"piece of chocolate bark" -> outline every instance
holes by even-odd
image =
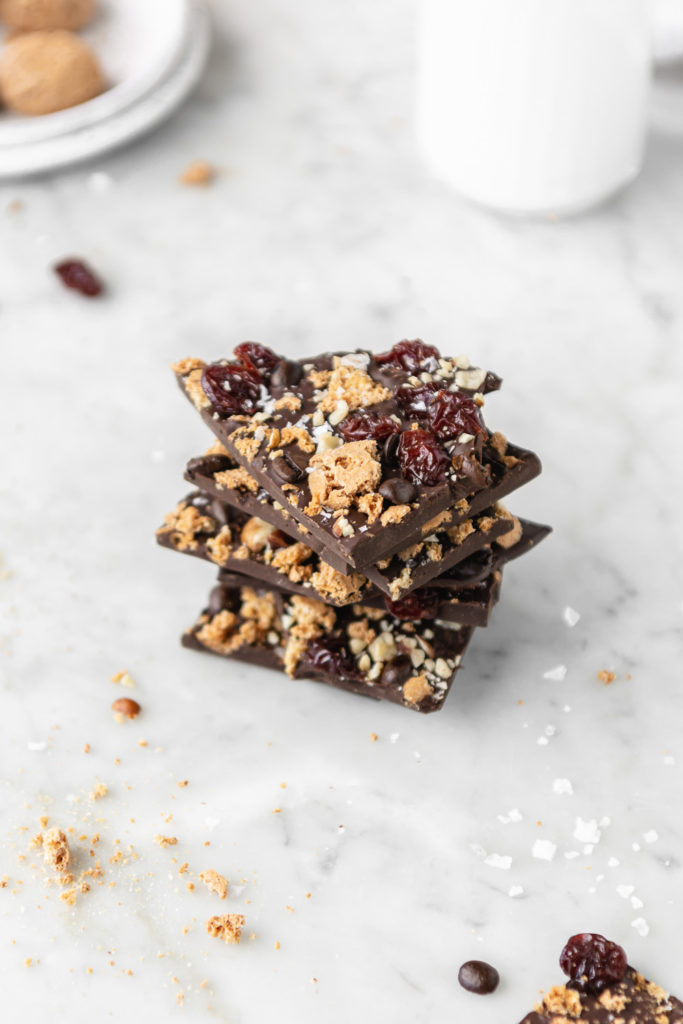
[[[250,473],[231,458],[222,443],[216,440],[205,454],[189,461],[184,477],[199,489],[234,507],[265,520],[284,532],[302,540],[338,571],[345,574],[353,574],[354,568],[327,543],[329,538],[313,533],[295,519],[287,508],[271,497]],[[538,458],[529,451],[507,444],[508,457],[516,461],[501,472],[499,463],[491,463],[492,484],[486,489],[479,492],[468,501],[462,500],[455,506],[440,513],[437,519],[442,530],[458,525],[493,506],[504,497],[534,477],[538,471]],[[393,531],[397,538],[394,544],[385,544],[384,560],[397,555],[406,545],[404,533],[399,526],[388,524],[386,530]],[[418,531],[421,538],[434,530],[434,521],[427,521]]]
[[[220,583],[211,593],[209,605],[181,640],[185,647],[245,661],[285,673],[292,679],[311,679],[379,700],[386,699],[425,714],[441,709],[473,631],[470,627],[427,620],[413,623],[396,619],[380,609],[361,607],[335,609],[311,598],[255,587],[232,588]]]
[[[195,492],[182,500],[166,518],[156,535],[160,544],[213,562],[221,567],[256,577],[271,585],[311,591],[323,601],[337,605],[349,604],[363,599],[367,592],[382,591],[394,602],[450,569],[477,550],[497,540],[502,547],[507,545],[506,535],[510,537],[509,547],[522,538],[522,525],[506,511],[499,507],[449,529],[430,534],[395,557],[366,568],[365,573],[341,574],[302,541],[294,539],[258,517],[252,517],[201,492]]]
[[[584,933],[572,937],[562,952],[560,964],[571,980],[566,984],[553,987],[520,1024],[643,1024],[683,1024],[683,1003],[644,977],[627,963],[625,951],[621,947],[598,934]]]
[[[363,600],[364,606],[385,610],[396,617],[413,621],[423,618],[433,618],[450,623],[482,628],[487,626],[493,609],[499,600],[502,584],[502,569],[496,569],[482,580],[471,584],[461,583],[455,579],[453,587],[427,587],[416,590],[401,602],[391,603],[384,595],[366,596]],[[258,585],[259,582],[241,573],[219,570],[218,583],[233,588]],[[285,592],[311,596],[311,592],[302,588],[288,587]]]
[[[236,347],[234,360],[207,364],[197,359],[186,359],[173,366],[181,388],[234,460],[247,469],[256,482],[329,550],[356,569],[363,569],[404,547],[420,533],[420,528],[460,502],[460,511],[467,517],[473,497],[497,484],[520,463],[501,434],[490,434],[481,417],[484,393],[499,387],[500,380],[461,357],[443,359],[435,348],[418,341],[400,343],[379,356],[363,350],[296,361],[286,360],[260,345],[248,343]],[[535,455],[528,459],[523,483],[541,470]]]

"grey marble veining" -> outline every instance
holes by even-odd
[[[183,1020],[259,1024],[265,1021],[517,1024],[542,987],[559,980],[557,956],[568,933],[598,929],[623,943],[641,970],[681,994],[679,943],[683,844],[680,820],[683,620],[680,443],[683,420],[682,274],[683,136],[656,117],[645,172],[628,192],[592,215],[560,223],[500,220],[465,204],[423,173],[412,143],[413,13],[410,3],[216,4],[216,50],[201,90],[173,121],[136,147],[69,174],[0,189],[1,492],[0,685],[4,728],[0,759],[0,877],[0,976],[7,1021],[49,1012],[60,1021],[170,1019],[184,991]],[[381,348],[415,334],[501,372],[506,387],[487,401],[488,422],[542,454],[545,475],[508,502],[513,510],[553,524],[556,532],[535,554],[511,567],[489,630],[478,632],[444,712],[428,717],[181,650],[176,638],[200,608],[212,577],[206,565],[155,548],[152,530],[183,490],[182,467],[208,441],[204,427],[175,389],[167,364],[189,353],[214,359],[248,337],[295,355],[360,344]],[[98,832],[106,882],[68,906],[48,887],[27,846],[42,813],[78,834]],[[89,258],[109,283],[109,297],[91,304],[62,290],[47,268],[53,259],[72,252]],[[489,959],[503,976],[498,994],[479,1000],[458,989],[457,968],[469,957]],[[125,667],[135,678],[143,715],[123,727],[111,721],[112,674]],[[242,911],[256,938],[232,949],[208,937],[203,923],[212,913]],[[184,860],[195,874],[211,866],[229,876],[234,891],[225,903],[177,874]],[[176,177],[195,156],[212,160],[221,174],[208,190],[182,189]],[[110,866],[117,840],[134,846],[139,860]],[[108,190],[93,189],[93,170],[112,177]],[[110,792],[95,804],[87,796],[99,779]],[[178,846],[162,850],[155,834],[177,835]],[[573,628],[562,617],[568,606],[581,614]],[[602,668],[617,674],[609,687],[596,678]]]

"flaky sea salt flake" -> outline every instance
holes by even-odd
[[[494,853],[486,857],[484,863],[488,866],[502,870],[509,870],[512,865],[512,857],[505,855],[500,855]]]
[[[573,835],[579,842],[596,844],[600,842],[601,837],[601,833],[596,819],[584,820],[577,816],[575,823],[575,827]]]
[[[574,791],[573,786],[570,780],[565,778],[556,778],[553,782],[553,792],[557,795],[573,795]]]
[[[570,606],[565,606],[563,613],[563,619],[566,625],[571,628],[575,627],[580,620],[581,616],[579,612],[574,609]]]
[[[556,855],[557,846],[550,840],[539,839],[534,842],[531,853],[534,858],[547,861],[552,861]]]

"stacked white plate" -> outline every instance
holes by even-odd
[[[0,111],[0,178],[10,178],[43,172],[91,157],[129,141],[154,127],[176,109],[195,85],[204,67],[209,47],[209,19],[204,0],[100,0],[96,18],[81,34],[92,46],[102,66],[109,88],[98,97],[72,108],[40,117],[23,117],[5,110]]]

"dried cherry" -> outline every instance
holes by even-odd
[[[408,594],[399,600],[393,601],[385,597],[385,604],[389,613],[401,620],[418,620],[435,617],[441,598],[438,590],[434,588],[423,587]]]
[[[455,438],[462,433],[477,434],[483,432],[484,428],[479,412],[479,407],[471,398],[461,392],[441,391],[434,399],[427,411],[427,417],[428,425],[437,437],[442,440],[447,440]]]
[[[442,386],[438,383],[433,381],[417,386],[412,386],[408,384],[401,385],[395,392],[395,400],[407,416],[419,417],[425,417],[429,406],[434,399],[435,395]]]
[[[332,637],[323,640],[311,640],[302,659],[313,668],[325,673],[347,677],[356,677],[358,673],[354,659],[342,638]]]
[[[73,289],[88,297],[97,297],[103,292],[103,285],[101,281],[93,271],[82,261],[74,258],[64,260],[55,266],[54,269],[66,287]]]
[[[217,410],[226,415],[251,414],[255,411],[261,391],[261,381],[259,373],[239,365],[218,363],[205,366],[202,376],[202,388]]]
[[[440,359],[440,353],[435,347],[427,345],[417,338],[411,341],[407,340],[400,341],[389,351],[375,356],[375,361],[380,364],[388,363],[398,366],[411,373],[415,373],[424,362],[429,359]]]
[[[347,442],[369,439],[382,440],[393,434],[399,433],[401,428],[390,416],[384,416],[374,412],[357,411],[348,415],[339,425],[339,431]]]
[[[419,430],[405,431],[400,435],[398,450],[398,459],[403,475],[413,483],[432,486],[444,480],[450,463],[450,458],[433,434],[427,431]]]
[[[573,987],[585,992],[600,993],[607,985],[623,980],[627,967],[627,958],[623,948],[599,934],[589,933],[582,933],[573,936],[569,939],[560,956],[560,967],[571,979]]]
[[[234,348],[234,356],[244,367],[259,374],[268,379],[276,365],[281,361],[280,357],[269,348],[253,342],[244,342]]]

